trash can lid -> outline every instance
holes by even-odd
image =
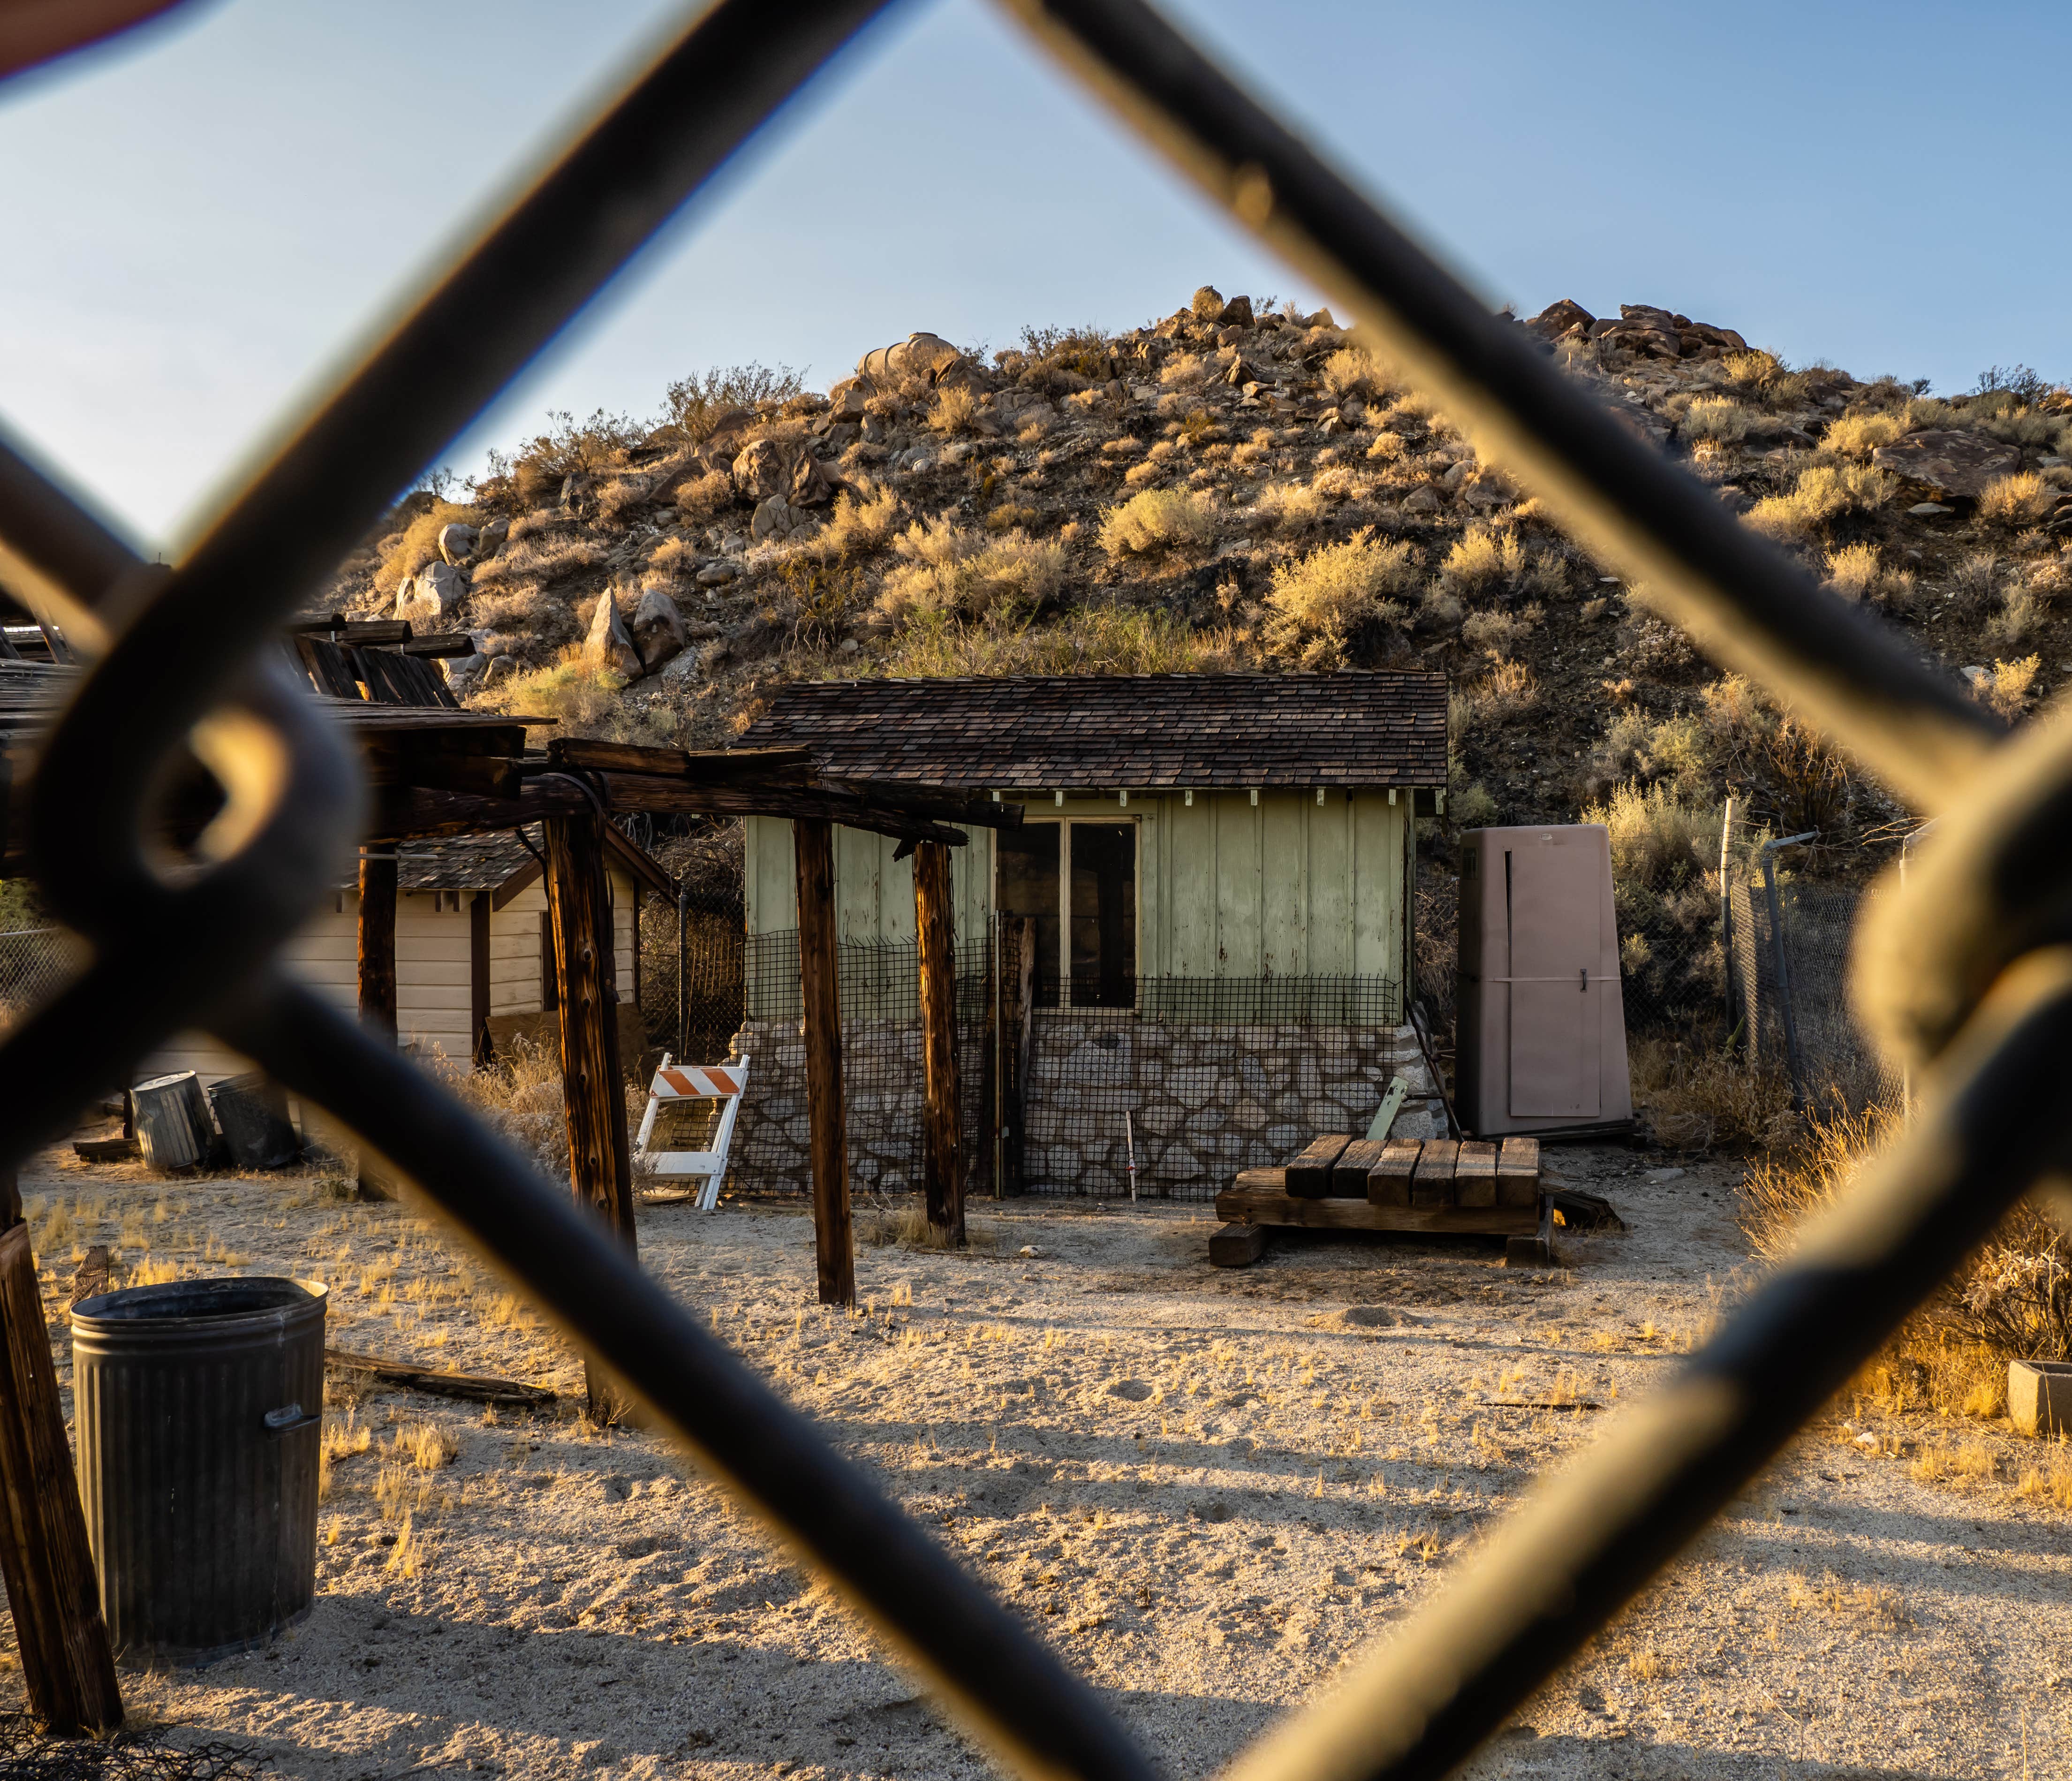
[[[125,1289],[84,1299],[72,1309],[75,1325],[161,1323],[188,1326],[198,1321],[265,1316],[269,1314],[291,1313],[323,1304],[329,1289],[322,1283],[279,1277],[253,1276],[175,1281]]]

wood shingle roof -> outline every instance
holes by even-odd
[[[820,772],[828,778],[913,782],[945,787],[1038,791],[1275,787],[1440,787],[1446,783],[1446,681],[1439,673],[1348,672],[1314,674],[1171,675],[917,680],[868,679],[799,683],[782,687],[741,738],[744,746],[801,744],[812,748]]]

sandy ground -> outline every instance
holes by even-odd
[[[1491,1248],[1325,1235],[1285,1239],[1251,1270],[1210,1269],[1207,1208],[1034,1202],[979,1209],[971,1254],[864,1247],[857,1316],[812,1306],[810,1226],[800,1209],[756,1204],[643,1211],[642,1257],[1089,1676],[1175,1775],[1205,1775],[1441,1589],[1492,1520],[1672,1365],[1748,1274],[1725,1163],[1667,1171],[1613,1150],[1561,1153],[1566,1177],[1609,1194],[1633,1224],[1626,1236],[1568,1240],[1560,1271],[1507,1270]],[[840,1606],[653,1436],[594,1429],[574,1415],[498,1420],[455,1402],[382,1393],[331,1405],[317,1606],[270,1649],[197,1672],[125,1677],[128,1700],[183,1735],[245,1739],[287,1776],[356,1779],[450,1769],[514,1775],[961,1776],[986,1765]],[[2053,1499],[2016,1488],[2038,1450],[1996,1425],[1869,1417],[1840,1405],[1590,1656],[1529,1705],[1474,1771],[1501,1776],[1942,1776],[2065,1773],[2072,1680],[2072,1539]],[[405,1207],[339,1203],[310,1177],[163,1183],[51,1154],[24,1184],[54,1307],[79,1244],[105,1240],[138,1272],[293,1272],[331,1284],[336,1343],[580,1391],[580,1369],[557,1338]]]

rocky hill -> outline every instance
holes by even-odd
[[[709,744],[732,734],[773,683],[795,677],[1440,664],[1456,683],[1453,814],[1466,821],[1567,820],[1618,785],[1660,786],[1688,804],[1741,789],[1762,820],[1823,832],[1844,864],[1901,815],[1881,791],[1746,685],[1703,660],[1325,313],[1265,312],[1204,288],[1185,310],[1128,333],[1030,328],[1018,347],[988,355],[923,333],[875,351],[825,394],[754,366],[672,385],[661,425],[563,416],[460,499],[416,493],[340,572],[339,605],[474,632],[480,655],[448,666],[473,703],[554,714],[574,732]],[[1943,401],[1888,376],[1866,381],[1823,364],[1795,370],[1730,330],[1643,305],[1601,319],[1565,301],[1525,323],[1563,364],[1848,598],[1871,601],[2012,716],[2029,709],[2063,674],[2072,543],[2072,395],[2025,372],[1988,373],[1972,394]]]

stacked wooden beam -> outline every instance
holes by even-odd
[[[1215,1203],[1219,1218],[1235,1224],[1533,1236],[1540,1229],[1540,1151],[1537,1139],[1512,1137],[1497,1142],[1444,1140],[1372,1141],[1331,1133],[1315,1139],[1285,1166],[1244,1170]]]

